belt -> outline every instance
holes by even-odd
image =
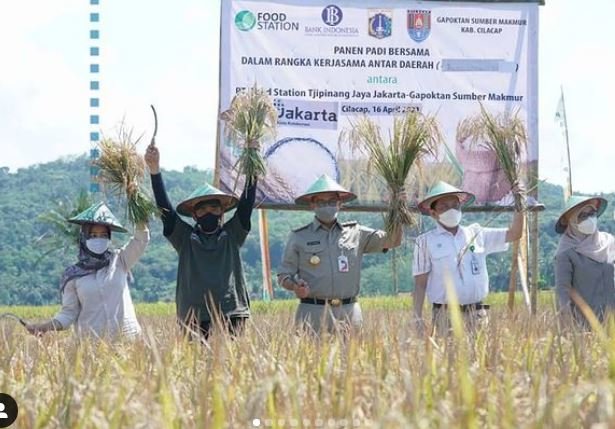
[[[459,305],[461,312],[477,311],[478,310],[485,309],[486,310],[490,308],[490,304],[483,304],[482,302],[478,302],[478,303]],[[445,309],[449,306],[446,304],[433,303],[432,305],[433,309],[438,309],[443,308]]]
[[[304,298],[299,301],[302,303],[309,304],[324,305],[328,305],[336,307],[342,305],[354,303],[357,301],[356,297],[352,297],[343,299],[337,298],[328,299],[308,298]]]

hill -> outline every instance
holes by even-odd
[[[52,232],[51,226],[39,219],[39,215],[64,204],[72,202],[87,185],[89,172],[86,155],[65,158],[52,162],[23,168],[11,174],[6,167],[0,168],[0,217],[0,305],[39,305],[59,302],[58,282],[64,267],[75,262],[75,248],[44,255],[47,250],[46,239],[38,240]],[[162,235],[160,221],[151,224],[152,241],[144,256],[134,270],[133,298],[138,301],[150,302],[172,300],[174,296],[177,256]],[[368,255],[364,260],[362,275],[362,295],[392,294],[397,291],[410,291],[413,285],[410,272],[412,247],[412,238],[420,231],[409,231],[401,248],[388,254]],[[561,187],[542,182],[540,186],[540,199],[548,208],[540,217],[540,284],[544,287],[553,284],[552,260],[558,237],[553,230],[553,223],[562,206]],[[308,212],[268,211],[270,250],[274,273],[279,262],[289,231],[310,221],[312,214]],[[176,204],[204,181],[211,179],[213,173],[186,166],[183,171],[163,171],[170,198]],[[262,296],[261,263],[256,211],[253,220],[253,229],[242,251],[252,297],[257,299]],[[492,290],[505,290],[508,286],[510,255],[506,253],[489,257],[489,268]],[[503,226],[509,222],[510,214],[500,214],[493,220],[493,214],[468,214],[464,214],[464,223],[489,221],[492,226]],[[355,219],[364,224],[380,228],[383,223],[381,214],[342,213],[342,220]],[[613,217],[608,214],[602,217],[601,229],[613,230]],[[276,297],[289,297],[288,292],[275,288]],[[432,221],[423,219],[422,231],[432,227]],[[122,214],[121,209],[111,200],[110,205],[115,213]],[[117,234],[114,238],[119,246],[126,237]],[[397,283],[393,274],[393,257],[397,267]],[[603,195],[612,202],[615,194]]]

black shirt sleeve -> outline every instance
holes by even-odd
[[[161,211],[161,217],[163,224],[163,234],[166,236],[172,235],[178,216],[173,207],[168,197],[164,184],[161,173],[150,176],[156,204]]]
[[[250,231],[251,227],[251,221],[250,221],[255,201],[257,185],[256,179],[248,186],[246,181],[246,186],[244,190],[241,195],[237,208],[235,215],[238,217],[242,227],[246,231]]]

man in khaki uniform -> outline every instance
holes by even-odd
[[[362,226],[355,222],[338,223],[337,216],[342,203],[355,199],[356,195],[346,190],[327,175],[323,175],[302,195],[295,200],[298,205],[308,205],[316,213],[313,221],[293,231],[289,236],[278,275],[278,283],[286,289],[294,292],[301,301],[296,314],[296,324],[304,324],[316,333],[325,330],[331,332],[339,328],[360,328],[362,324],[361,309],[356,299],[360,288],[360,271],[363,253],[382,252],[401,245],[401,231],[396,237],[390,237],[383,231]]]

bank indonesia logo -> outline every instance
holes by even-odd
[[[392,32],[392,12],[383,10],[371,11],[370,9],[368,20],[368,31],[369,35],[378,39],[382,39],[391,36]]]
[[[323,10],[321,16],[324,23],[329,26],[336,26],[341,23],[343,16],[342,9],[335,5],[327,5]]]
[[[407,10],[407,27],[410,38],[417,42],[421,42],[427,39],[430,34],[431,28],[431,11],[425,10]]]
[[[244,10],[237,13],[234,21],[237,28],[241,31],[249,31],[255,27],[256,23],[256,18],[252,12],[248,10]]]

